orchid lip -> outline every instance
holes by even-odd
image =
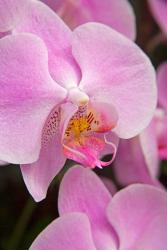
[[[79,106],[78,110],[72,117],[69,121],[62,138],[62,142],[64,153],[67,158],[71,159],[80,163],[86,167],[94,168],[95,167],[102,168],[111,164],[115,158],[116,153],[117,149],[115,145],[111,142],[108,142],[106,138],[105,133],[110,131],[114,126],[113,124],[117,122],[117,116],[111,118],[104,112],[108,112],[109,109],[108,104],[101,103],[101,108],[99,102],[96,107],[95,103],[91,102],[86,105]],[[104,149],[105,145],[109,145],[112,149],[113,154],[111,160],[107,162],[102,162],[104,161],[99,160],[101,153]],[[99,134],[104,134],[103,138],[99,138]]]
[[[42,144],[44,148],[48,143],[57,133],[58,127],[62,128],[61,131],[62,134],[61,139],[61,143],[63,147],[63,152],[66,157],[80,163],[86,167],[93,168],[97,167],[102,168],[111,164],[115,158],[116,153],[117,149],[114,143],[107,141],[105,134],[109,132],[116,126],[118,118],[114,108],[110,104],[104,103],[90,101],[87,105],[80,105],[77,110],[77,105],[71,104],[71,112],[67,113],[63,111],[65,109],[61,105],[57,108],[53,109],[48,118],[43,130],[43,137]],[[106,145],[108,145],[111,147],[112,157],[110,161],[106,162],[100,160],[103,151]],[[78,91],[78,89],[72,89],[72,90]],[[72,111],[72,117],[69,117]],[[64,122],[60,121],[64,119]],[[102,133],[103,137],[100,136]],[[66,106],[69,104],[67,102]]]

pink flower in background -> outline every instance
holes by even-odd
[[[113,0],[102,0],[104,1],[91,0],[43,0],[43,2],[53,9],[66,23],[69,27],[73,29],[82,24],[87,22],[94,21],[98,22],[103,23],[110,26],[126,36],[131,39],[135,41],[136,35],[136,29],[135,16],[132,7],[127,0],[121,0],[117,1]],[[1,11],[2,9],[0,24],[0,30],[6,30],[6,23],[7,25],[7,30],[11,30],[14,26],[14,25],[18,23],[20,15],[22,15],[22,13],[26,8],[29,0],[14,1],[8,0],[10,1],[1,1],[0,6]],[[11,5],[14,9],[14,15],[7,11],[11,8]],[[0,38],[7,34],[4,32],[0,32]]]
[[[157,143],[157,147],[158,151],[159,160],[167,160],[167,110],[160,108],[158,109],[157,110],[154,118],[155,128],[155,135]]]
[[[73,29],[82,24],[88,22],[93,21],[103,23],[110,26],[124,35],[133,40],[135,40],[136,36],[136,29],[135,16],[132,7],[127,0],[121,0],[117,1],[113,0],[105,0],[101,1],[93,0],[57,0],[59,1],[51,0],[43,0],[43,2],[49,5],[65,22],[69,27]]]
[[[122,185],[126,185],[138,182],[142,183],[146,183],[161,186],[157,179],[159,172],[159,168],[161,160],[167,160],[167,63],[166,63],[161,64],[157,70],[158,96],[158,102],[159,104],[156,110],[153,118],[150,125],[138,136],[134,138],[126,140],[120,140],[119,145],[115,162],[115,166],[114,170],[119,181]]]
[[[160,65],[157,71],[158,90],[158,100],[160,108],[160,110],[156,118],[157,128],[156,135],[157,133],[158,149],[160,158],[163,159],[167,160],[167,62],[164,62],[164,63]]]
[[[30,250],[51,250],[55,249],[64,250],[92,250],[101,249],[106,250],[110,249],[115,250],[132,250],[136,249],[159,250],[165,250],[167,242],[166,234],[167,226],[167,195],[164,191],[152,186],[141,184],[134,184],[116,193],[113,198],[98,177],[92,171],[79,167],[72,167],[65,175],[61,183],[58,202],[60,217],[51,223],[37,238],[30,247]]]
[[[111,180],[111,179],[107,177],[101,176],[101,179],[106,188],[107,188],[112,195],[114,195],[117,191],[117,189],[115,185]]]
[[[110,147],[110,153],[116,154],[116,143],[112,140],[114,132],[119,138],[129,138],[136,135],[148,125],[154,112],[156,104],[156,89],[154,69],[146,55],[131,41],[107,26],[95,23],[91,23],[80,26],[72,32],[53,11],[43,4],[35,0],[30,2],[23,11],[12,30],[12,34],[5,37],[0,40],[0,145],[0,159],[12,163],[22,164],[21,170],[28,189],[36,201],[45,198],[48,186],[54,177],[64,165],[66,158],[72,159],[90,168],[101,167],[110,164],[113,159],[107,163],[100,160],[101,155]],[[15,13],[15,6],[11,6],[9,16],[6,20],[6,31]],[[7,6],[1,4],[1,11]],[[5,22],[3,29],[5,32]]]
[[[167,34],[167,4],[166,0],[148,0],[148,1],[150,5],[151,10],[155,19],[163,32],[166,34]]]
[[[155,132],[155,125],[152,121],[148,128],[144,130],[141,134],[131,139],[125,140],[120,140],[117,152],[117,155],[114,164],[114,170],[117,179],[120,184],[124,186],[134,183],[144,183],[153,185],[160,186],[160,184],[157,179],[159,172],[159,161],[157,144],[157,140]]]

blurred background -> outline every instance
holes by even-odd
[[[45,226],[58,216],[57,205],[57,200],[59,184],[64,173],[68,168],[74,164],[72,161],[67,161],[64,169],[53,181],[48,191],[47,197],[43,202],[35,203],[29,194],[24,184],[19,167],[15,165],[1,166],[0,169],[0,249],[5,250],[25,250],[29,248],[33,240]],[[167,43],[162,43],[156,44],[156,40],[155,38],[161,32],[151,14],[146,0],[132,0],[130,1],[134,8],[136,14],[137,26],[137,43],[147,54],[156,68],[163,61],[167,60]],[[94,170],[100,175],[106,176],[113,180],[119,190],[120,186],[115,179],[113,168],[110,166],[102,170]],[[167,187],[167,169],[166,162],[162,162],[160,173],[160,181]]]

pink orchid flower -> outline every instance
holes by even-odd
[[[114,30],[102,24],[90,23],[80,26],[72,32],[56,14],[41,2],[33,0],[28,2],[25,12],[24,9],[12,30],[12,34],[0,39],[0,151],[0,159],[11,163],[22,164],[21,169],[26,186],[36,201],[45,198],[48,186],[54,177],[63,166],[67,158],[74,160],[87,167],[94,168],[109,165],[113,159],[107,163],[100,160],[101,155],[110,147],[110,152],[115,156],[117,143],[112,140],[114,132],[119,138],[129,138],[136,135],[147,126],[153,115],[156,106],[157,96],[154,70],[147,56],[133,42]],[[6,31],[11,21],[15,14],[15,8],[11,5],[6,22]],[[0,12],[4,13],[2,8]]]
[[[131,6],[127,0],[121,0],[117,1],[113,0],[105,0],[101,1],[93,0],[49,0],[43,0],[43,2],[52,8],[66,23],[69,27],[73,29],[79,25],[87,22],[94,21],[103,23],[110,26],[131,39],[135,41],[136,35],[136,29],[135,16],[133,10]],[[18,1],[10,1],[3,2],[5,1],[0,1],[6,6],[3,5],[4,10],[1,16],[2,17],[0,21],[0,26],[3,30],[4,23],[8,22],[8,28],[10,31],[15,24],[18,20],[19,14],[15,20],[14,16],[19,13],[22,13],[27,6],[28,1],[22,1],[24,0]],[[15,14],[8,17],[8,13],[7,11],[11,5],[15,8]],[[0,32],[0,38],[7,34]],[[1,2],[0,7],[1,9]]]
[[[163,33],[167,35],[167,4],[166,0],[148,0],[151,10],[155,19],[163,32]]]
[[[132,8],[128,1],[123,0],[119,1],[106,0],[102,2],[93,1],[91,2],[71,0],[67,0],[63,1],[63,0],[58,1],[52,0],[42,1],[49,6],[66,22],[68,26],[72,28],[76,27],[81,24],[90,21],[98,21],[108,25],[112,27],[118,31],[122,33],[131,39],[134,40],[136,36],[135,16]],[[11,4],[15,4],[15,11],[21,13],[27,6],[27,1],[11,2],[9,1],[4,4],[6,4],[6,10],[10,8]],[[9,32],[0,32],[0,38],[1,38],[9,34],[15,22],[12,18],[12,20],[8,25]],[[3,13],[1,28],[3,31],[4,20],[7,16],[7,12]],[[4,162],[0,163],[2,165],[4,165]],[[15,16],[10,17],[13,18]],[[19,17],[19,15],[16,16]],[[5,29],[6,31],[6,26]]]
[[[138,182],[142,183],[146,183],[161,186],[157,179],[159,172],[159,167],[161,160],[167,160],[167,63],[161,64],[157,70],[158,96],[158,101],[159,105],[155,112],[154,116],[150,124],[140,135],[128,140],[120,140],[115,162],[115,166],[114,170],[119,181],[122,185],[126,185]]]
[[[117,1],[113,0],[105,0],[101,1],[93,0],[61,0],[57,1],[53,0],[43,0],[43,2],[49,5],[65,22],[68,26],[72,29],[76,28],[77,26],[87,22],[93,21],[103,23],[110,26],[126,36],[134,41],[136,37],[136,29],[135,16],[131,4],[126,0],[121,0]]]
[[[159,155],[161,159],[167,160],[167,62],[165,62],[160,65],[157,71],[158,90],[159,92],[158,96],[158,100],[160,108],[159,115],[157,115],[157,121],[156,119],[157,125],[157,133],[158,149]]]
[[[101,179],[106,188],[107,188],[112,195],[113,195],[117,192],[117,188],[113,182],[112,182],[110,178],[102,176]]]
[[[117,152],[117,155],[114,164],[114,171],[117,179],[121,185],[125,186],[134,183],[144,183],[153,185],[161,187],[161,185],[157,179],[159,174],[159,161],[156,132],[155,121],[152,121],[148,128],[144,130],[141,134],[131,139],[125,140],[120,140]]]
[[[99,250],[135,250],[139,249],[156,250],[166,250],[167,239],[166,235],[167,225],[167,196],[166,192],[155,187],[144,184],[134,184],[118,192],[112,197],[99,178],[90,170],[78,166],[70,169],[65,175],[60,186],[59,197],[58,201],[60,217],[52,222],[35,240],[29,250],[51,250],[55,249],[64,250]]]

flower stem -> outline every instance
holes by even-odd
[[[6,250],[15,250],[20,249],[18,248],[22,237],[28,224],[30,219],[33,212],[36,207],[35,201],[34,203],[30,197],[27,201],[27,202],[17,223],[11,236],[9,240],[9,242],[7,246]]]

